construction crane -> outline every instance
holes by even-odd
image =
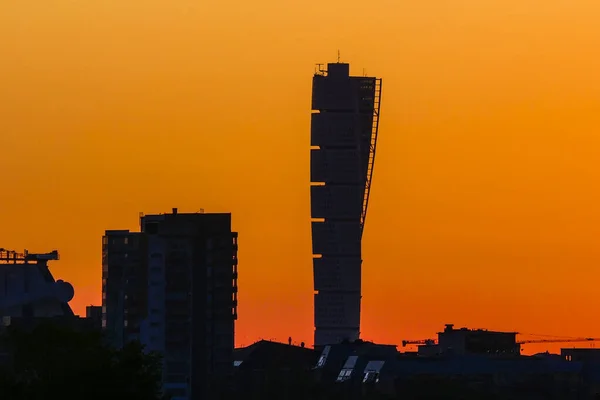
[[[516,344],[530,344],[553,343],[581,342],[591,342],[600,341],[600,338],[588,337],[580,337],[578,338],[566,338],[544,339],[538,339],[517,341]],[[420,340],[402,340],[402,346],[405,347],[408,345],[424,345],[431,346],[436,344],[438,342],[434,339],[424,339]]]
[[[25,249],[22,254],[16,251],[0,248],[0,263],[11,264],[26,264],[31,262],[46,261],[55,260],[59,260],[59,254],[57,250],[55,250],[49,253],[39,253],[41,254],[30,253]]]
[[[436,340],[434,339],[424,339],[422,340],[403,340],[402,342],[402,346],[405,347],[408,345],[427,345],[431,346],[436,344]]]
[[[589,338],[565,338],[559,339],[561,338],[553,339],[537,339],[529,340],[517,341],[518,344],[528,344],[551,343],[555,343],[578,342],[591,342],[600,341],[600,338],[587,337]]]

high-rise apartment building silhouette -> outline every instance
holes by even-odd
[[[361,286],[361,241],[368,207],[377,139],[381,93],[381,78],[349,75],[349,63],[329,63],[326,70],[319,66],[313,78],[311,132],[311,206],[314,288],[314,343],[316,347],[360,338]]]
[[[147,349],[163,355],[163,385],[165,393],[175,400],[209,398],[221,389],[220,382],[226,382],[233,372],[234,333],[237,316],[237,233],[231,231],[231,214],[180,213],[175,208],[171,214],[146,215],[141,217],[141,232],[107,231],[103,241],[103,324],[117,345],[138,338]]]

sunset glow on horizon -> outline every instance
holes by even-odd
[[[62,260],[48,264],[55,277],[74,283],[76,294],[71,304],[77,313],[101,302],[101,238],[105,229],[139,229],[139,213],[162,213],[178,207],[181,212],[232,212],[233,228],[239,232],[239,319],[236,324],[236,345],[247,345],[261,338],[313,342],[313,315],[309,172],[311,82],[315,63],[336,62],[338,49],[354,75],[370,75],[383,78],[380,130],[368,218],[363,238],[362,339],[390,343],[434,337],[444,324],[561,336],[600,337],[600,322],[595,321],[600,273],[600,183],[600,2],[589,0],[394,1],[390,0],[309,2],[293,1],[89,0],[7,0],[0,4],[0,168],[0,248],[46,252],[58,248]],[[574,346],[562,344],[524,347],[538,349]]]

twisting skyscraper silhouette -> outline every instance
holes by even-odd
[[[360,333],[361,284],[361,242],[367,211],[372,180],[378,131],[381,94],[381,78],[349,75],[349,63],[329,63],[326,70],[319,66],[313,78],[311,131],[311,206],[314,288],[315,346],[338,343],[345,339],[357,340]]]

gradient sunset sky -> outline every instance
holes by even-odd
[[[335,62],[338,48],[354,74],[383,77],[382,115],[373,189],[363,243],[363,338],[388,343],[431,337],[444,323],[551,335],[600,336],[598,283],[600,275],[600,7],[598,0],[333,0],[320,2],[292,0],[1,0],[0,11],[0,247],[42,252],[59,249],[62,260],[51,265],[54,275],[76,285],[75,311],[101,302],[101,237],[105,229],[139,229],[138,212],[159,213],[178,207],[181,212],[232,212],[240,244],[238,346],[263,338],[312,342],[312,281],[309,190],[309,141],[311,81],[315,63]]]

